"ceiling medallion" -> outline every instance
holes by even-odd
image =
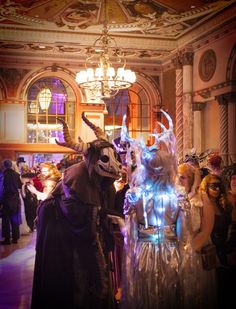
[[[201,80],[206,82],[210,80],[213,76],[215,72],[216,68],[216,56],[215,52],[211,49],[205,51],[201,57],[199,63],[198,69]]]

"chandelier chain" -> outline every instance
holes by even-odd
[[[88,54],[85,63],[85,69],[76,74],[76,81],[80,88],[84,89],[86,94],[92,99],[99,99],[108,98],[114,96],[122,89],[126,89],[132,86],[132,85],[136,80],[136,76],[134,72],[126,68],[126,60],[123,52],[117,45],[115,38],[110,35],[107,18],[107,5],[106,0],[104,2],[104,16],[103,29],[101,34],[93,43],[92,47],[88,48]]]

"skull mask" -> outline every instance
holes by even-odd
[[[64,143],[56,142],[59,145],[71,148],[72,149],[79,153],[84,154],[85,161],[88,168],[88,170],[90,177],[93,171],[99,175],[103,177],[107,177],[115,179],[119,179],[121,174],[121,164],[116,153],[113,148],[113,145],[107,141],[106,137],[101,129],[93,124],[87,119],[83,112],[82,117],[83,121],[93,130],[98,140],[88,143],[84,143],[79,137],[79,143],[75,143],[72,139],[69,134],[69,130],[67,124],[63,120],[59,119],[63,126],[63,133],[65,141]]]

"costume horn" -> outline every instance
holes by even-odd
[[[161,142],[162,142],[166,145],[168,152],[174,153],[175,151],[175,145],[176,141],[174,133],[173,121],[172,120],[168,113],[161,109],[160,111],[163,113],[166,118],[168,122],[168,128],[163,125],[162,123],[158,122],[157,122],[161,128],[162,130],[162,132],[161,133],[157,133],[155,129],[155,132],[152,134],[149,135],[155,137],[155,141],[154,145],[152,145],[150,149],[153,148],[155,148],[155,143],[158,147]]]
[[[106,135],[101,128],[95,125],[89,121],[86,117],[84,111],[82,114],[82,118],[85,123],[93,130],[95,134],[98,139],[108,140]]]
[[[57,118],[57,119],[63,126],[63,135],[65,142],[60,142],[55,139],[55,140],[58,145],[73,149],[74,150],[78,153],[80,154],[84,154],[86,153],[89,146],[88,144],[83,142],[79,137],[78,139],[79,143],[74,142],[70,135],[68,126],[64,120],[60,118]]]

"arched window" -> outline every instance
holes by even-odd
[[[123,115],[126,114],[127,116],[127,123],[130,137],[137,138],[142,136],[147,143],[150,138],[149,134],[152,131],[151,126],[152,123],[151,118],[151,108],[152,108],[149,96],[145,88],[140,85],[136,83],[131,89],[121,90],[119,92],[116,96],[109,99],[106,99],[105,103],[107,112],[105,115],[105,129],[110,141],[120,136],[120,131],[122,124]]]
[[[70,128],[72,136],[74,135],[74,123],[75,107],[74,94],[70,86],[64,81],[55,77],[45,77],[47,78],[42,78],[33,83],[29,88],[27,94],[27,143],[55,143],[55,137],[60,141],[63,141],[61,126],[57,118],[62,118],[67,122]]]

